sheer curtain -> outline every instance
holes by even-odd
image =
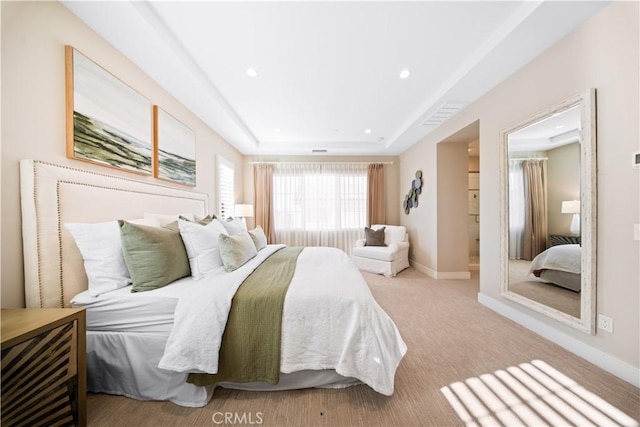
[[[509,259],[523,259],[524,239],[525,217],[525,198],[524,177],[522,164],[522,160],[509,160],[508,185],[509,194],[508,197],[508,204],[509,252]]]
[[[367,206],[367,164],[330,164],[282,163],[273,165],[273,203],[275,240],[279,243],[284,243],[290,246],[328,246],[340,248],[350,255],[357,239],[362,237],[362,230],[366,224]]]

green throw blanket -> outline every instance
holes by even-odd
[[[226,381],[242,383],[259,381],[276,385],[279,381],[280,367],[282,314],[286,293],[296,268],[297,259],[303,247],[285,247],[270,256],[246,278],[234,296],[221,344],[217,374],[193,373],[188,375],[187,382],[200,386]]]

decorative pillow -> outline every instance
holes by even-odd
[[[257,250],[251,237],[248,232],[244,231],[231,236],[221,234],[219,237],[220,253],[224,267],[227,272],[230,272],[235,270],[257,255]]]
[[[248,231],[249,234],[255,246],[257,251],[261,250],[267,246],[267,239],[263,229],[259,224],[255,229]]]
[[[170,223],[178,220],[181,215],[190,221],[195,221],[194,213],[176,214],[164,214],[144,213],[144,219],[150,218],[154,219],[158,222],[160,226],[165,226]]]
[[[159,222],[154,218],[139,218],[141,219],[125,220],[128,222],[139,225],[144,225],[156,227],[160,227],[161,226]]]
[[[231,236],[241,232],[242,231],[246,231],[246,226],[242,219],[238,218],[227,218],[226,220],[220,221],[227,231],[227,234]]]
[[[193,222],[178,220],[179,230],[187,252],[192,277],[197,280],[212,272],[223,265],[220,255],[218,236],[222,234],[226,235],[227,233],[225,229],[217,219],[204,226]]]
[[[365,231],[366,241],[365,246],[386,246],[384,241],[385,239],[385,227],[381,227],[380,229],[374,230],[368,227],[365,227]]]
[[[64,226],[70,231],[82,255],[88,280],[88,291],[93,297],[131,284],[131,280],[123,254],[118,223],[113,221],[98,223],[68,223]]]
[[[214,218],[213,218],[209,215],[203,218],[198,219],[194,221],[192,221],[185,217],[181,215],[179,215],[178,219],[186,221],[193,222],[194,222],[201,225],[206,225],[210,223]],[[164,227],[177,232],[181,232],[180,231],[178,223],[178,220],[174,221],[171,222],[171,223],[164,225]]]
[[[199,215],[194,214],[194,218],[196,222],[199,222],[208,218],[211,218],[211,220],[215,219],[218,217],[214,214],[210,214],[203,217]]]
[[[133,282],[132,292],[138,292],[151,290],[162,287],[174,281],[190,274],[189,263],[184,245],[179,233],[165,228],[133,224],[119,219],[120,233],[124,257]]]
[[[379,225],[375,224],[370,227],[373,229],[378,229],[385,226],[385,244],[388,246],[394,243],[403,242],[405,238],[406,234],[406,228],[403,226],[389,225],[383,226],[385,225]]]

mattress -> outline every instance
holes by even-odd
[[[86,308],[87,331],[127,332],[138,333],[157,333],[168,336],[173,325],[174,313],[179,298],[192,290],[200,284],[191,277],[186,277],[164,287],[150,291],[142,292],[131,292],[131,285],[94,297],[85,291],[73,297],[70,304],[76,308]]]

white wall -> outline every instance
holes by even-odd
[[[2,163],[1,274],[1,304],[3,308],[23,307],[24,303],[19,180],[18,160],[29,158],[49,161],[54,163],[147,181],[157,181],[152,178],[65,158],[65,66],[64,45],[71,45],[169,113],[196,132],[197,184],[193,191],[208,193],[212,211],[216,206],[216,155],[221,154],[236,165],[236,192],[241,200],[243,188],[243,156],[197,118],[120,53],[95,33],[58,2],[5,2],[1,3],[2,69]],[[165,181],[157,182],[166,185],[174,185]]]
[[[571,339],[636,369],[639,365],[640,327],[640,242],[633,240],[633,224],[640,222],[640,172],[631,167],[632,153],[639,150],[639,23],[639,4],[635,2],[614,2],[558,43],[401,155],[400,182],[405,183],[417,168],[427,174],[425,201],[408,216],[400,217],[420,247],[413,247],[411,258],[432,268],[439,265],[437,241],[437,208],[434,182],[437,169],[446,165],[437,164],[436,147],[438,143],[476,120],[480,121],[481,219],[481,241],[480,293],[518,312],[523,313]],[[598,229],[597,234],[597,311],[615,318],[613,334],[599,331],[595,336],[587,335],[525,308],[500,296],[499,132],[547,107],[589,88],[597,88]]]
[[[548,205],[548,226],[549,234],[557,234],[566,235],[570,234],[570,227],[573,215],[569,214],[561,214],[562,201],[580,200],[580,152],[578,143],[573,143],[551,150],[547,151]]]
[[[468,143],[442,143],[437,145],[438,164],[447,167],[439,167],[437,174],[437,210],[438,234],[437,239],[438,251],[437,278],[469,278],[468,263],[469,256],[468,241]]]

